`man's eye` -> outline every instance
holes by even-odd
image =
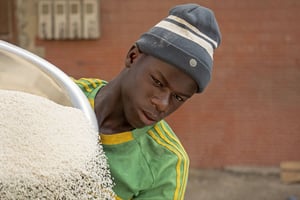
[[[159,80],[152,76],[151,77],[152,79],[155,85],[155,86],[159,87],[163,87],[163,85]]]
[[[181,102],[185,100],[180,96],[176,94],[173,94],[173,96],[176,100]]]

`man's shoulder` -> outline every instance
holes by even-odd
[[[179,141],[178,137],[176,135],[172,129],[169,125],[165,120],[161,120],[155,124],[141,129],[136,129],[137,132],[145,132],[149,135],[156,135],[158,137],[162,138],[166,138],[166,137],[173,140]],[[155,138],[154,136],[153,138]]]
[[[84,78],[76,79],[72,78],[72,79],[80,88],[89,99],[94,99],[95,97],[95,96],[100,89],[107,84],[107,81],[96,78]]]
[[[96,78],[84,78],[76,79],[72,78],[74,82],[84,90],[88,92],[90,92],[95,89],[101,86],[103,86],[107,84],[107,81]]]
[[[144,149],[150,152],[157,153],[163,153],[162,155],[166,155],[165,153],[170,154],[174,154],[172,155],[178,156],[178,154],[184,154],[184,156],[187,156],[185,150],[180,141],[172,129],[165,120],[162,120],[157,123],[151,126],[142,129],[138,129],[136,133],[134,134],[136,138],[137,141],[142,144]]]
[[[187,175],[188,168],[189,164],[189,157],[179,139],[165,120],[163,120],[153,125],[147,129],[146,133],[140,133],[144,136],[142,136],[136,140],[141,148],[141,152],[149,167],[154,175],[154,181],[157,185],[160,181],[161,182],[180,179]]]

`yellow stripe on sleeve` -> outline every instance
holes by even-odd
[[[95,88],[99,85],[103,83],[102,82],[100,79],[95,79],[85,78],[81,78],[81,79],[86,81],[90,83],[91,84],[93,88]]]
[[[151,130],[148,132],[151,137],[159,144],[165,147],[171,151],[175,154],[177,155],[178,159],[176,166],[176,187],[174,195],[174,200],[180,199],[182,199],[177,196],[183,196],[178,193],[182,190],[180,189],[181,183],[181,178],[180,180],[181,175],[181,171],[180,169],[182,161],[182,154],[181,156],[177,149],[172,146],[174,145],[167,144],[164,142],[165,140],[156,136],[154,132]],[[162,137],[161,133],[159,130],[160,134],[159,132],[160,137]]]
[[[76,83],[82,85],[87,92],[91,92],[92,90],[87,83],[85,83],[83,79],[78,79],[80,80],[75,80]]]
[[[163,130],[165,131],[168,136],[169,137],[173,140],[178,144],[180,148],[178,148],[176,144],[173,143],[164,136],[163,136],[161,132],[161,134],[165,139],[165,140],[179,151],[184,158],[184,160],[187,162],[184,162],[183,179],[183,180],[187,180],[188,176],[189,159],[186,152],[185,151],[182,145],[179,140],[175,137],[174,136],[166,126],[166,124],[162,122],[158,123],[161,125]],[[185,187],[186,188],[187,181],[184,181],[183,186],[180,190],[180,199],[182,199],[184,198],[184,194],[185,192],[183,191]],[[157,124],[155,128],[158,132],[160,132],[160,131]]]

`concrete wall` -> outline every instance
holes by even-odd
[[[270,166],[278,165],[282,160],[300,160],[300,41],[299,37],[300,33],[300,0],[255,0],[249,1],[243,0],[209,1],[199,0],[194,2],[209,7],[214,10],[222,32],[223,40],[220,48],[216,50],[213,77],[212,82],[204,93],[196,96],[188,102],[172,116],[167,119],[182,141],[190,156],[192,167],[222,167],[228,165],[247,165]],[[97,40],[63,41],[44,41],[37,39],[33,27],[31,33],[35,35],[32,45],[41,49],[45,58],[73,77],[98,77],[108,80],[112,79],[124,66],[124,58],[128,49],[141,34],[167,15],[167,11],[171,6],[190,1],[178,0],[167,1],[155,0],[150,1],[142,0],[116,1],[108,0],[100,0],[100,7],[101,13],[99,18],[101,26],[101,37]],[[29,22],[34,23],[32,18]]]

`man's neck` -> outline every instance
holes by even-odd
[[[124,115],[123,106],[121,97],[120,86],[117,79],[110,82],[100,90],[95,98],[94,107],[95,105],[95,111],[98,123],[100,133],[105,134],[111,134],[123,132],[132,130],[133,128],[127,121]]]

